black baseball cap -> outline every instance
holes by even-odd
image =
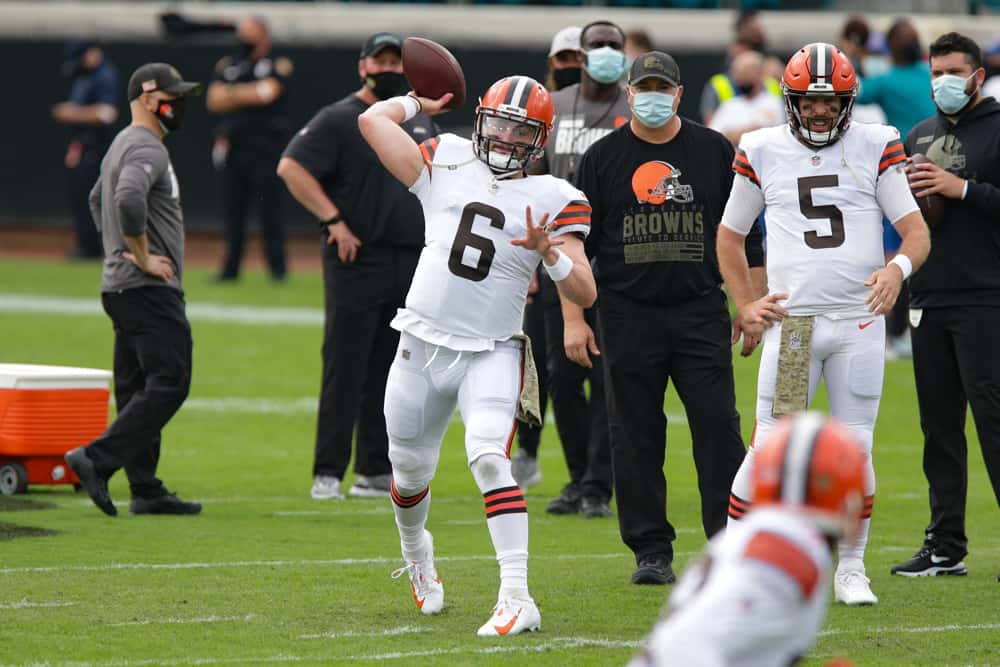
[[[653,77],[660,79],[675,87],[680,85],[680,72],[677,63],[669,54],[659,51],[650,51],[637,57],[633,63],[629,73],[628,84],[633,85],[645,79]]]
[[[165,63],[147,63],[136,69],[130,77],[127,88],[127,96],[129,101],[134,100],[144,93],[157,91],[161,91],[181,96],[201,94],[203,87],[202,83],[184,81],[182,76],[175,67]]]
[[[401,54],[402,50],[402,38],[396,34],[383,32],[374,34],[367,39],[362,47],[360,54],[361,58],[371,57],[376,55],[386,48],[393,48]]]

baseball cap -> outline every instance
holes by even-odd
[[[628,80],[629,85],[635,84],[645,79],[652,77],[658,78],[673,86],[680,86],[680,73],[678,65],[669,54],[659,51],[650,51],[637,57],[631,67]]]
[[[557,32],[552,41],[548,56],[551,57],[562,51],[580,51],[581,47],[580,38],[582,30],[579,26],[570,26],[564,28]]]
[[[392,48],[401,53],[402,49],[402,38],[396,34],[390,33],[376,33],[368,38],[365,42],[360,53],[361,58],[371,57],[376,55],[383,50],[387,48]]]
[[[129,101],[134,100],[144,93],[157,91],[161,91],[177,95],[196,95],[201,93],[203,88],[201,83],[184,81],[181,75],[175,67],[165,63],[147,63],[136,69],[130,77],[127,88],[127,96]]]

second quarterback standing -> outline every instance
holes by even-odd
[[[431,534],[425,529],[431,498],[429,483],[435,474],[441,443],[457,404],[465,425],[465,445],[471,472],[484,498],[486,520],[500,568],[499,598],[489,619],[478,630],[479,636],[500,636],[541,629],[540,613],[527,588],[528,526],[526,502],[511,473],[509,451],[523,388],[526,351],[519,336],[530,280],[540,261],[564,297],[585,308],[596,300],[596,285],[582,245],[589,228],[591,209],[584,195],[565,181],[551,176],[526,176],[524,170],[541,153],[553,124],[554,108],[547,90],[528,76],[510,76],[493,83],[479,102],[472,141],[448,133],[418,144],[398,126],[421,111],[431,115],[444,112],[451,93],[436,100],[407,95],[376,103],[358,118],[361,132],[388,170],[420,199],[425,215],[425,245],[405,304],[391,324],[401,332],[400,344],[388,378],[385,407],[393,480],[391,493],[403,558],[416,605],[425,615],[442,611],[444,589],[435,567]]]
[[[929,251],[929,232],[910,190],[904,169],[906,157],[896,129],[888,126],[850,122],[858,86],[851,60],[830,44],[814,43],[801,48],[788,62],[782,84],[788,123],[743,134],[733,165],[736,176],[717,236],[719,265],[734,302],[747,325],[767,328],[759,370],[755,436],[733,485],[730,503],[730,525],[750,508],[750,475],[755,443],[765,441],[781,415],[804,409],[812,400],[821,377],[825,379],[831,414],[854,432],[866,450],[864,517],[856,539],[841,541],[835,582],[835,599],[850,605],[876,603],[863,562],[875,490],[875,476],[870,455],[883,382],[886,314],[892,309],[904,280],[925,261]],[[756,299],[743,250],[744,239],[760,212],[767,208],[767,271],[769,295]],[[886,267],[882,243],[882,215],[889,219],[903,240],[899,253]]]

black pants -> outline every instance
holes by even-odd
[[[168,287],[143,287],[102,294],[103,308],[113,322],[115,335],[114,354],[114,379],[117,417],[108,429],[88,446],[87,453],[101,475],[107,478],[124,466],[133,497],[153,498],[167,492],[156,474],[161,446],[161,431],[182,405],[189,392],[192,364],[192,340],[183,297],[178,291]]]
[[[592,358],[594,368],[588,369],[567,359],[564,346],[564,323],[560,304],[554,283],[546,275],[542,280],[543,299],[545,322],[549,388],[556,425],[570,477],[570,483],[578,487],[582,496],[610,500],[613,488],[610,436],[605,395],[603,365],[600,357]],[[585,319],[598,336],[597,306],[585,311]],[[589,400],[583,384],[589,380],[590,386]]]
[[[350,461],[354,431],[357,424],[357,448],[354,469],[357,474],[371,476],[391,473],[384,413],[384,397],[388,373],[398,345],[399,333],[389,326],[398,308],[402,307],[419,255],[418,249],[393,250],[362,247],[355,264],[342,264],[337,257],[337,247],[324,245],[323,257],[325,304],[325,322],[322,354],[323,368],[313,475],[330,475],[342,480]]]
[[[893,308],[886,317],[886,333],[889,338],[897,338],[905,334],[909,326],[908,320],[909,314],[909,285],[908,280],[903,282],[898,298]]]
[[[104,153],[97,147],[84,149],[80,161],[76,167],[67,169],[67,175],[75,237],[74,256],[84,258],[103,258],[102,240],[91,214],[89,204],[89,194],[100,174],[100,163]]]
[[[548,401],[548,377],[544,309],[537,294],[532,303],[526,305],[523,324],[524,332],[531,339],[533,358],[538,375],[541,418],[544,422]],[[517,430],[519,447],[533,457],[537,457],[541,436],[542,426],[537,427],[518,422]]]
[[[685,408],[692,435],[694,459],[698,477],[704,532],[710,537],[726,526],[729,488],[745,454],[736,409],[730,338],[730,320],[721,291],[671,308],[635,302],[613,292],[601,290],[599,316],[602,334],[614,475],[620,531],[624,542],[638,557],[660,553],[672,557],[675,532],[666,515],[666,482],[663,470],[665,455],[666,419],[663,406],[667,382],[672,379]]]
[[[924,309],[918,326],[912,329],[913,361],[924,446],[923,465],[929,488],[931,520],[926,530],[931,540],[951,551],[966,553],[965,515],[967,491],[967,444],[965,433],[967,406],[971,408],[985,463],[998,504],[1000,504],[1000,356],[996,352],[996,332],[1000,327],[1000,307],[951,307]]]
[[[225,223],[224,233],[227,245],[226,255],[220,276],[224,278],[238,277],[246,240],[247,218],[251,201],[256,202],[263,237],[266,261],[272,276],[281,280],[287,272],[285,243],[287,234],[281,216],[281,186],[275,172],[281,149],[241,148],[236,144],[230,151],[222,173]]]

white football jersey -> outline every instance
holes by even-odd
[[[744,134],[732,168],[742,177],[734,180],[734,189],[721,224],[739,233],[747,235],[760,208],[754,213],[736,191],[754,187],[756,200],[765,211],[768,286],[771,293],[786,292],[790,298],[782,304],[793,315],[863,316],[869,314],[865,301],[871,289],[863,284],[875,271],[885,266],[882,236],[883,214],[893,223],[917,209],[904,172],[905,153],[895,127],[853,122],[836,143],[817,149],[806,146],[795,137],[787,124]]]
[[[497,180],[487,166],[474,156],[472,142],[449,133],[420,144],[426,167],[410,189],[422,202],[425,220],[425,244],[404,306],[391,323],[393,327],[434,344],[464,351],[492,350],[495,343],[520,333],[523,311],[531,278],[541,259],[537,252],[510,244],[526,234],[525,208],[530,207],[536,225],[547,212],[550,238],[570,232],[589,233],[591,209],[584,194],[563,180],[547,175]]]
[[[827,612],[832,561],[831,551],[822,533],[803,515],[782,508],[758,508],[747,514],[738,529],[725,531],[710,542],[702,558],[687,569],[671,596],[666,617],[655,627],[643,652],[633,661],[632,665],[758,667],[789,664],[812,648]]]

